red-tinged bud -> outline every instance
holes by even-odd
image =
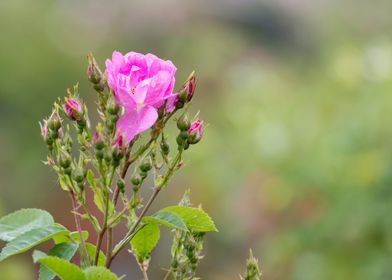
[[[190,102],[194,94],[196,87],[196,77],[194,72],[192,72],[185,83],[184,83],[179,92],[179,101],[184,103],[189,102]]]
[[[40,121],[39,123],[41,130],[41,136],[43,137],[44,141],[47,141],[48,139],[48,122],[47,120],[43,120],[42,123]]]
[[[125,138],[122,134],[118,134],[116,137],[112,146],[112,155],[114,160],[116,161],[120,160],[123,156],[125,151]]]
[[[81,120],[83,116],[83,107],[80,100],[76,98],[66,98],[63,104],[64,111],[71,120]]]
[[[96,150],[102,150],[104,147],[105,146],[102,135],[98,132],[95,132],[92,139],[92,143],[93,145]]]
[[[47,125],[49,129],[53,130],[58,132],[61,127],[61,119],[57,110],[58,109],[54,109],[50,117],[49,117]]]
[[[188,140],[189,144],[194,144],[198,143],[201,139],[203,134],[203,124],[199,119],[193,122],[188,130],[189,135]]]
[[[95,85],[101,84],[100,83],[103,78],[103,76],[102,72],[98,66],[96,61],[92,53],[90,52],[87,56],[88,61],[87,74],[89,80]]]

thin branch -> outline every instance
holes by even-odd
[[[83,237],[82,230],[80,217],[77,209],[77,205],[75,197],[75,194],[72,189],[69,193],[71,198],[73,210],[74,218],[77,229],[82,247],[81,251],[83,256],[86,261],[88,266],[90,266],[90,261],[89,256],[87,252],[86,246]]]

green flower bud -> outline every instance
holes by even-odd
[[[107,108],[109,114],[112,115],[117,115],[117,114],[120,110],[120,106],[115,102],[114,98],[110,98],[108,101]]]
[[[161,149],[163,154],[166,155],[168,155],[170,151],[170,147],[167,142],[163,140],[162,142],[161,140],[160,147]]]
[[[60,154],[60,166],[65,169],[69,167],[71,164],[71,158],[68,152],[63,149],[61,149]]]
[[[184,103],[179,100],[178,100],[175,105],[176,110],[177,109],[180,109],[184,107]]]
[[[123,179],[121,177],[117,182],[117,186],[121,193],[124,193],[125,191],[125,183]]]
[[[102,150],[105,146],[104,142],[100,133],[96,132],[95,132],[93,136],[92,143],[95,149],[98,150]]]
[[[183,146],[185,142],[185,139],[179,134],[176,139],[176,141],[179,146]]]
[[[72,176],[73,174],[73,179],[78,183],[84,182],[83,181],[84,179],[84,177],[85,179],[83,170],[79,167],[74,170]]]
[[[139,168],[141,171],[148,172],[150,169],[151,171],[152,166],[150,158],[146,158],[140,165]]]
[[[103,160],[104,154],[103,150],[95,150],[95,154],[96,158],[101,160],[102,158]],[[110,158],[109,161],[111,160]]]
[[[134,174],[136,175],[132,176],[131,181],[132,185],[136,186],[140,185],[140,184],[142,180],[140,175],[138,174]]]
[[[182,139],[186,140],[187,139],[189,135],[187,131],[181,131],[179,135]]]
[[[185,131],[189,129],[191,125],[191,124],[187,115],[185,114],[184,114],[178,119],[177,124],[178,129],[182,130],[180,131]]]
[[[147,172],[143,171],[140,171],[139,174],[143,180],[144,179],[147,177]]]

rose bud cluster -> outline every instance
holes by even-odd
[[[203,122],[198,119],[194,121],[191,123],[188,118],[186,114],[185,114],[179,118],[177,122],[177,126],[180,131],[179,135],[177,137],[177,143],[180,149],[181,148],[188,149],[190,144],[194,144],[198,143],[201,139],[203,134]]]

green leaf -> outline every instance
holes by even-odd
[[[217,231],[217,230],[213,221],[209,215],[201,209],[192,207],[182,206],[172,206],[163,209],[158,212],[162,213],[167,212],[175,213],[180,216],[185,223],[188,229],[194,231],[200,232]]]
[[[88,254],[91,261],[93,261],[95,256],[96,248],[96,246],[90,243],[85,243],[87,251]],[[100,250],[98,258],[98,266],[104,266],[106,261],[106,257],[104,253]]]
[[[172,228],[181,230],[185,231],[189,231],[186,225],[182,219],[179,215],[173,212],[157,212],[151,216],[147,216],[143,218],[144,222],[161,224]]]
[[[57,244],[47,252],[49,256],[54,256],[58,257],[67,261],[70,261],[76,252],[78,248],[78,244],[68,242],[64,242],[64,243]],[[56,274],[50,269],[44,265],[40,265],[39,276],[39,280],[52,280],[55,276]]]
[[[10,241],[14,239],[18,236],[24,233],[33,229],[54,225],[54,221],[52,216],[47,212],[43,210],[37,209],[22,209],[1,218],[0,221],[0,239],[6,241]]]
[[[60,279],[65,280],[87,280],[82,270],[77,266],[65,260],[55,256],[49,256],[39,251],[34,251],[33,256],[34,262],[38,262],[40,263],[55,273]]]
[[[158,225],[155,223],[151,223],[144,225],[135,235],[132,239],[131,242],[133,252],[135,253],[137,257],[139,262],[142,262],[148,255],[156,245],[160,237],[160,233]]]
[[[72,232],[70,232],[68,236],[58,236],[54,237],[55,244],[67,242],[71,242],[73,241],[78,243],[82,242],[80,240],[79,233],[76,231]],[[87,231],[82,231],[82,236],[84,241],[88,239],[89,235],[89,232]]]
[[[36,228],[24,233],[24,234],[20,235],[7,244],[2,250],[0,254],[0,261],[1,261],[9,257],[26,251],[37,245],[42,243],[56,236],[61,235],[65,235],[69,234],[69,231],[63,227],[55,226],[48,226],[50,227]]]
[[[92,267],[87,268],[84,272],[86,278],[84,279],[89,280],[118,280],[118,278],[116,275],[106,268],[101,266],[100,267],[94,266],[90,266]]]

